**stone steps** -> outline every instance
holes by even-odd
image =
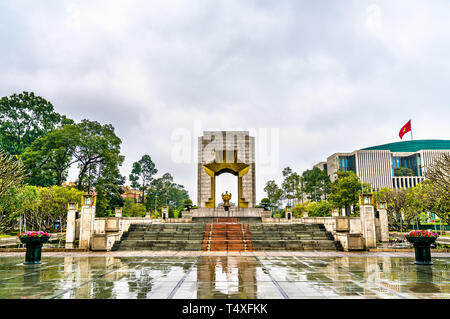
[[[141,225],[131,225],[128,231],[124,233],[120,241],[115,243],[112,250],[182,250],[225,251],[271,251],[288,250],[293,251],[334,250],[342,250],[339,242],[335,242],[332,236],[323,225],[281,224],[255,224],[239,223],[239,218],[214,218],[211,224],[163,224]]]
[[[252,251],[252,247],[253,247],[249,238],[248,224],[242,224],[239,222],[239,218],[214,218],[212,224],[206,224],[206,229],[202,246],[202,250],[207,251]]]
[[[139,250],[172,251],[181,251],[185,250],[190,251],[199,251],[202,249],[203,237],[205,230],[205,225],[197,224],[154,224],[150,225],[131,225],[128,231],[123,234],[120,242],[116,242],[111,250]]]
[[[339,243],[334,241],[331,233],[327,232],[324,226],[319,224],[310,225],[300,224],[263,224],[255,225],[251,224],[249,229],[254,251],[288,250],[297,251],[330,250],[341,250]]]

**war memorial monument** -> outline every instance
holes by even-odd
[[[433,252],[433,267],[414,265],[414,252],[403,251],[377,252],[377,243],[389,242],[388,218],[385,203],[375,203],[372,194],[362,194],[360,198],[360,217],[343,216],[333,212],[333,217],[294,217],[288,210],[285,218],[274,218],[271,212],[256,206],[255,139],[246,131],[206,131],[198,139],[198,208],[183,211],[181,218],[170,218],[164,206],[161,218],[139,217],[123,217],[121,208],[117,208],[115,217],[96,217],[96,195],[88,192],[83,196],[80,208],[75,202],[68,205],[65,248],[42,250],[42,264],[31,267],[23,263],[24,252],[12,249],[0,251],[0,281],[5,284],[0,290],[0,298],[61,298],[65,299],[116,298],[146,299],[158,298],[179,299],[240,298],[263,299],[355,298],[444,298],[449,296],[450,284],[445,279],[448,274],[448,252]],[[236,177],[237,194],[222,193],[223,204],[216,202],[216,177],[227,172]],[[15,284],[18,277],[21,284]]]

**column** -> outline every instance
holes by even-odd
[[[381,242],[388,242],[389,240],[389,236],[388,219],[387,210],[385,209],[379,209],[379,217],[381,236]]]
[[[94,226],[95,210],[95,206],[83,206],[81,210],[80,233],[79,248],[88,249],[90,249],[90,243],[91,237],[93,233]]]
[[[75,235],[76,223],[76,210],[69,210],[67,216],[66,237],[65,248],[74,248]]]
[[[360,216],[362,229],[362,233],[365,240],[366,249],[371,248],[376,248],[376,235],[375,220],[374,209],[373,205],[360,205]]]

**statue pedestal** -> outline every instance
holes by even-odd
[[[230,207],[229,211],[225,211],[224,209],[218,208],[199,208],[192,211],[192,218],[199,217],[257,217],[261,218],[263,214],[264,210],[263,208],[238,208]]]

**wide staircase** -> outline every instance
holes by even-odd
[[[156,224],[146,225],[132,224],[127,232],[124,232],[120,241],[116,242],[112,248],[112,250],[152,250],[165,251],[169,250],[184,251],[184,250],[189,251],[201,250],[205,229],[205,224]]]
[[[123,233],[121,240],[115,243],[112,250],[140,250],[177,251],[270,251],[311,251],[342,250],[342,247],[325,228],[323,225],[244,223],[238,218],[213,218],[212,223],[172,224],[156,224],[146,225],[132,224],[127,232]]]
[[[324,225],[318,224],[313,224],[309,225],[303,224],[250,224],[249,229],[251,237],[252,246],[254,251],[280,251],[284,250],[299,251],[312,251],[316,250],[323,251],[330,251],[343,250],[339,242],[335,241],[331,233],[326,231]]]
[[[214,218],[213,223],[206,224],[206,229],[202,246],[202,251],[253,251],[249,231],[249,225],[240,222],[239,218]]]

